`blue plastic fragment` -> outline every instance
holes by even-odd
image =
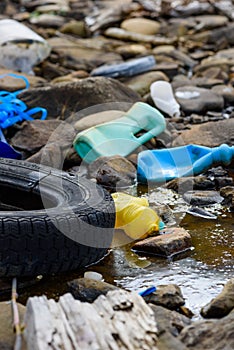
[[[143,297],[144,296],[150,295],[151,294],[156,291],[156,287],[154,286],[152,286],[138,293],[139,295]]]
[[[130,60],[126,62],[115,64],[108,65],[106,64],[99,67],[95,69],[91,72],[91,76],[102,76],[115,78],[116,77],[128,77],[143,73],[148,71],[154,67],[156,63],[155,59],[153,55],[152,55],[144,57]]]
[[[47,115],[47,110],[41,107],[37,107],[27,110],[27,106],[24,102],[17,98],[18,94],[29,87],[29,83],[26,77],[17,75],[12,73],[8,73],[10,74],[5,74],[0,76],[2,78],[7,76],[11,76],[15,78],[24,80],[25,84],[26,85],[24,89],[18,90],[14,92],[0,91],[0,128],[5,129],[13,125],[18,122],[25,120],[34,120],[33,115],[37,113],[41,113],[41,120],[46,119]]]
[[[171,180],[175,178],[198,175],[216,164],[220,164],[229,165],[234,157],[234,146],[229,146],[225,144],[213,148],[199,145],[190,144],[190,145],[176,147],[174,148],[154,150],[149,150],[143,151],[138,154],[138,159],[137,174],[138,182],[144,183],[151,182],[162,182]]]
[[[13,147],[8,144],[1,129],[0,130],[0,157],[5,158],[17,159],[21,159],[22,157],[21,153],[17,152]]]

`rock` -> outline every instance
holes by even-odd
[[[183,131],[180,136],[179,136],[173,140],[172,145],[173,147],[178,146],[182,146],[186,144],[196,144],[205,146],[210,147],[215,147],[219,146],[224,143],[231,145],[230,140],[234,139],[233,138],[234,123],[234,119],[229,119],[221,121],[213,122],[209,122],[204,124],[198,125],[194,125],[188,130]]]
[[[59,169],[63,169],[64,163],[66,159],[69,155],[69,150],[71,149],[72,145],[74,139],[76,134],[75,130],[73,126],[65,122],[60,122],[59,126],[54,130],[45,146],[43,147],[36,153],[27,159],[27,161],[35,163],[43,164],[49,166]]]
[[[15,78],[11,76],[7,75],[8,74],[12,74],[13,72],[12,70],[4,69],[0,69],[0,90],[9,91],[17,91],[23,89],[25,89],[25,81],[22,79]],[[41,77],[29,75],[24,73],[24,77],[28,80],[30,87],[30,88],[35,87],[46,85],[48,84],[46,80]]]
[[[61,34],[62,33],[69,34],[73,34],[81,37],[85,37],[87,34],[85,26],[85,23],[82,21],[77,21],[73,20],[69,22],[64,24],[60,29]]]
[[[226,16],[216,15],[199,15],[201,16],[196,16],[192,18],[197,22],[196,26],[196,30],[200,30],[198,31],[210,29],[215,29],[219,27],[225,26],[227,25],[229,21],[227,17]]]
[[[53,51],[53,52],[57,54],[62,61],[64,65],[68,66],[72,64],[76,64],[76,69],[84,69],[90,70],[102,64],[110,63],[115,62],[122,62],[122,58],[119,54],[112,52],[107,52],[104,48],[104,42],[101,38],[99,43],[98,38],[95,39],[96,45],[90,40],[84,39],[64,37],[53,37],[47,40]]]
[[[221,203],[223,201],[223,197],[221,197],[217,191],[187,191],[189,192],[185,192],[183,195],[184,200],[191,205],[198,206],[204,206],[213,204],[217,203]]]
[[[182,194],[190,190],[208,190],[215,189],[216,187],[215,181],[202,175],[194,177],[187,177],[177,178],[170,181],[166,183],[166,187],[175,191],[181,194]]]
[[[108,37],[116,38],[122,40],[137,42],[144,43],[150,43],[153,45],[172,45],[176,43],[177,39],[178,38],[174,37],[169,38],[161,36],[147,35],[136,33],[131,32],[123,29],[114,27],[111,27],[106,30],[104,34]]]
[[[14,347],[15,339],[15,335],[12,322],[12,310],[11,303],[5,302],[0,302],[0,349],[3,350],[12,350]],[[26,307],[21,304],[17,303],[19,314],[20,322],[24,323],[23,322]],[[22,349],[22,350],[26,350],[26,347],[24,343]]]
[[[195,77],[199,77],[203,76],[204,72],[212,68],[218,68],[222,70],[222,72],[229,74],[230,70],[233,65],[234,61],[234,59],[225,58],[213,56],[209,57],[209,58],[202,60],[201,64],[197,65],[194,69],[194,74]]]
[[[167,331],[166,331],[159,335],[157,346],[158,346],[158,350],[188,350],[188,349],[178,338],[173,336],[172,334]]]
[[[221,293],[210,302],[201,309],[201,315],[205,318],[221,318],[229,314],[234,308],[234,278],[233,278],[227,282],[224,287]]]
[[[211,32],[208,41],[208,43],[216,44],[221,40],[226,40],[227,44],[232,45],[234,45],[234,23],[229,23],[229,24],[223,27],[215,29]]]
[[[224,196],[224,200],[223,204],[226,205],[230,206],[233,210],[234,208],[234,186],[228,186],[221,188],[220,193],[220,194],[223,198]]]
[[[158,71],[151,71],[151,72],[140,74],[136,76],[125,80],[124,83],[125,84],[130,88],[137,93],[142,96],[150,92],[150,87],[153,82],[160,80],[168,81],[168,79],[166,75],[162,72]]]
[[[74,298],[79,300],[83,302],[86,302],[93,303],[95,299],[101,295],[105,295],[110,291],[119,289],[119,288],[111,284],[101,281],[88,278],[80,278],[71,281],[67,283],[69,288],[69,292],[73,295]]]
[[[154,314],[157,324],[159,336],[165,332],[166,331],[172,335],[172,336],[177,337],[183,328],[190,325],[191,324],[191,320],[185,316],[175,311],[172,311],[165,308],[161,306],[152,304],[149,304],[154,313]]]
[[[177,88],[175,92],[175,96],[177,100],[185,114],[198,113],[204,113],[209,110],[221,110],[224,106],[224,102],[222,97],[207,89],[199,88],[192,86],[186,86]]]
[[[143,252],[147,253],[161,256],[166,257],[172,256],[190,249],[191,247],[191,237],[189,233],[185,229],[181,228],[173,227],[175,228],[168,228],[163,230],[163,234],[158,236],[145,239],[136,243],[132,247],[132,249],[137,252]]]
[[[170,49],[171,46],[168,45],[166,51],[165,49],[163,54],[158,54],[156,53],[160,51],[159,50],[157,46],[153,51],[153,52],[155,55],[156,61],[159,61],[160,58],[160,56],[166,56],[171,57],[171,58],[180,62],[182,66],[193,68],[198,62],[194,60],[186,54],[180,51],[173,48],[173,50]],[[163,58],[164,61],[166,59],[164,58]],[[166,48],[166,46],[163,47]],[[161,59],[160,61],[162,61],[162,59]]]
[[[99,124],[106,123],[117,119],[123,116],[124,114],[123,110],[116,110],[112,109],[114,110],[108,110],[88,115],[87,117],[83,117],[82,119],[75,123],[75,125],[74,126],[78,133],[79,132],[84,130],[95,126]],[[126,112],[129,108],[129,105],[126,110]],[[123,103],[123,107],[125,107]]]
[[[230,105],[234,104],[234,88],[230,85],[217,85],[212,88],[212,91],[216,94],[222,96],[225,102],[225,105]]]
[[[132,186],[135,182],[136,176],[136,170],[133,164],[129,161],[123,157],[117,155],[112,157],[100,157],[95,161],[89,165],[89,171],[92,175],[96,177],[97,183],[114,191],[118,191],[119,188]]]
[[[143,45],[141,44],[125,44],[127,45],[122,45],[117,48],[116,49],[115,51],[126,59],[134,57],[138,55],[149,55],[150,53],[150,51],[148,47],[147,49],[148,44]]]
[[[74,121],[77,121],[83,117],[82,112],[75,113],[89,107],[109,102],[126,102],[133,103],[140,100],[140,96],[129,88],[116,80],[110,78],[96,77],[92,78],[83,79],[74,83],[66,83],[34,89],[30,89],[30,91],[22,92],[19,96],[28,106],[30,108],[37,106],[39,106],[47,109],[48,113],[48,118],[55,118],[66,119],[72,115],[74,117]]]
[[[219,320],[196,321],[191,325],[183,329],[178,337],[190,350],[202,350],[206,349],[219,350],[230,350],[234,348],[234,339],[233,335],[234,323],[234,312],[231,312],[229,315]]]
[[[170,285],[157,285],[157,287],[156,291],[147,296],[144,297],[144,300],[148,303],[154,304],[155,305],[159,305],[172,310],[175,310],[181,306],[185,304],[185,300],[180,289],[178,285],[172,284],[168,284]]]
[[[54,14],[44,13],[46,14],[43,14],[30,18],[30,23],[40,26],[44,27],[57,28],[58,28],[64,25],[65,21],[65,17]]]
[[[121,23],[120,27],[130,32],[133,32],[146,35],[153,35],[157,34],[160,28],[160,23],[157,22],[149,19],[143,18],[132,18],[125,20]]]
[[[35,120],[33,121],[27,121],[23,122],[20,130],[15,134],[11,140],[12,145],[16,148],[25,152],[34,153],[38,151],[47,143],[51,135],[55,130],[62,122],[55,120]]]

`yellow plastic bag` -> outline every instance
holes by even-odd
[[[112,194],[115,204],[116,213],[116,217],[115,228],[123,229],[128,236],[133,239],[145,238],[153,232],[157,231],[165,226],[164,225],[155,211],[149,207],[149,204],[147,198],[142,198],[134,197],[130,195],[123,193],[117,192]]]

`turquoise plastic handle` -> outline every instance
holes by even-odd
[[[101,156],[108,156],[117,155],[126,156],[132,152],[141,145],[160,133],[165,130],[166,124],[165,120],[162,114],[156,109],[143,102],[137,102],[132,107],[124,116],[112,122],[101,124],[78,133],[73,143],[74,148],[77,152],[85,161],[89,163]],[[138,137],[136,135],[141,132],[145,133]]]

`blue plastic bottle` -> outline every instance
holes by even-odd
[[[138,182],[142,183],[153,182],[163,182],[177,178],[188,176],[198,175],[214,165],[218,164],[222,164],[226,165],[230,164],[234,155],[234,146],[230,146],[223,144],[217,147],[211,148],[199,145],[190,144],[185,146],[177,147],[168,149],[150,150],[144,151],[139,153],[138,157],[137,174]]]
[[[88,163],[92,162],[97,158],[101,156],[111,156],[116,155],[127,156],[140,146],[165,130],[166,124],[165,118],[158,110],[143,102],[137,102],[125,113],[123,117],[117,119],[111,122],[100,124],[78,133],[73,143],[73,145],[78,154]],[[138,136],[139,132],[143,132],[142,136]]]

